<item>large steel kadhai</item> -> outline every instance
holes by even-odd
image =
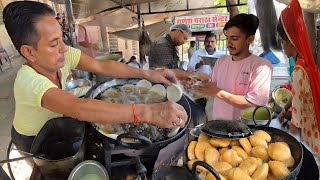
[[[284,131],[272,127],[268,127],[270,123],[271,119],[271,113],[267,107],[262,107],[258,106],[254,111],[253,115],[253,119],[255,126],[248,126],[244,124],[240,121],[234,121],[216,120],[210,121],[204,124],[193,129],[191,134],[197,136],[202,132],[212,137],[221,138],[237,139],[250,137],[254,131],[259,130],[263,130],[267,132],[272,137],[271,142],[277,142],[282,141],[287,143],[290,147],[292,155],[295,161],[294,167],[288,169],[292,172],[287,176],[280,179],[283,180],[292,180],[297,179],[297,177],[301,168],[303,160],[303,149],[300,143],[292,136]],[[194,179],[194,175],[198,178],[196,173],[191,174],[191,173],[186,167],[182,168],[168,166],[166,172],[162,172],[166,175],[167,179],[176,179],[180,178],[185,177],[185,179]],[[269,112],[269,120],[266,125],[258,125],[255,119],[255,113],[258,108],[266,108]],[[209,170],[211,167],[207,165],[202,165]],[[198,166],[200,162],[196,162],[194,166]],[[219,176],[210,170],[216,177]],[[184,173],[179,173],[183,171]],[[201,165],[204,163],[200,163]],[[192,168],[195,169],[195,167]]]
[[[271,143],[276,142],[286,142],[290,147],[292,155],[295,161],[294,167],[288,169],[292,172],[287,176],[280,179],[283,180],[291,180],[295,179],[299,173],[303,160],[303,149],[300,143],[292,136],[286,132],[276,128],[268,127],[272,119],[272,116],[269,108],[261,106],[257,106],[253,112],[253,118],[254,126],[248,126],[240,121],[232,121],[214,120],[204,124],[201,128],[201,131],[212,137],[223,138],[235,139],[246,138],[250,137],[254,131],[259,130],[263,130],[268,133],[271,137]],[[263,108],[267,109],[268,113],[268,122],[264,125],[258,124],[255,118],[255,114],[258,108]]]
[[[110,143],[119,144],[124,147],[136,149],[151,149],[165,146],[170,143],[173,142],[183,136],[190,122],[191,118],[191,109],[187,99],[183,94],[181,98],[177,103],[184,107],[186,111],[188,116],[188,120],[186,123],[184,128],[180,128],[176,135],[167,138],[163,140],[157,141],[152,141],[149,139],[138,134],[124,133],[119,135],[117,134],[108,134],[100,130],[98,126],[94,123],[90,123],[92,127],[94,127],[102,138],[108,139]],[[110,81],[102,83],[98,83],[90,89],[85,97],[88,98],[99,98],[99,95],[108,89],[117,87],[122,86],[126,84],[131,84],[135,85],[140,79],[114,79]],[[127,138],[131,138],[139,140],[135,143],[128,143],[124,141]],[[167,131],[168,133],[171,131]]]
[[[125,155],[129,157],[133,157],[136,165],[136,170],[138,174],[141,179],[146,179],[147,170],[141,162],[140,160],[140,156],[151,155],[158,155],[159,151],[165,148],[169,144],[175,144],[181,137],[185,135],[185,132],[190,122],[191,118],[191,109],[189,104],[187,98],[183,95],[177,103],[184,107],[186,111],[188,116],[188,120],[185,125],[185,127],[180,129],[177,133],[171,137],[166,134],[166,139],[158,141],[152,141],[144,136],[137,134],[128,133],[116,134],[107,134],[99,129],[99,126],[93,123],[89,123],[98,133],[98,135],[106,140],[110,143],[115,145],[114,148],[119,149],[125,151]],[[123,85],[127,84],[131,84],[135,85],[140,80],[136,79],[115,79],[108,82],[103,83],[99,83],[90,89],[85,97],[90,98],[95,98],[99,99],[100,94],[107,90],[111,88],[116,88]],[[128,138],[137,140],[129,143],[126,140]],[[179,151],[179,148],[175,148],[174,151]],[[157,169],[157,165],[153,168]],[[183,147],[181,151],[183,152]],[[168,133],[171,131],[167,131]]]

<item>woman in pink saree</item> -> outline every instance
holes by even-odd
[[[298,0],[292,0],[290,4],[282,11],[277,30],[282,40],[282,46],[285,53],[288,57],[293,57],[296,62],[291,78],[292,94],[292,102],[286,106],[284,112],[289,109],[292,104],[292,113],[290,131],[296,134],[300,137],[302,143],[310,149],[314,156],[319,167],[320,157],[320,83],[320,77],[318,69],[315,63],[309,43],[301,8]]]

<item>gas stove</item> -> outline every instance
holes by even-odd
[[[145,179],[152,179],[153,174],[158,171],[161,167],[165,165],[169,165],[176,162],[184,151],[187,140],[187,136],[185,135],[179,139],[171,143],[164,147],[153,149],[151,150],[147,148],[139,149],[130,149],[122,147],[116,146],[110,143],[106,140],[103,140],[104,150],[104,156],[105,162],[104,164],[107,170],[111,175],[112,179],[138,179],[136,180]]]
[[[99,137],[94,133],[89,132],[86,140],[87,146],[87,153],[86,159],[90,159],[95,160],[99,162],[104,165],[107,170],[111,180],[128,180],[159,179],[158,176],[154,176],[163,166],[175,164],[184,152],[185,146],[187,143],[187,133],[180,138],[173,142],[163,147],[155,148],[151,149],[147,147],[140,149],[132,149],[120,146],[115,145],[114,142],[110,142],[108,139]]]

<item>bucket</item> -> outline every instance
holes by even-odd
[[[41,158],[35,157],[33,158],[41,173],[43,175],[47,177],[52,177],[66,179],[72,170],[76,165],[84,160],[85,152],[85,145],[84,141],[85,129],[85,123],[68,117],[60,117],[49,120],[43,127],[35,138],[31,147],[31,153],[41,155]]]

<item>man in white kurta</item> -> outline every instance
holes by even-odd
[[[216,50],[216,39],[214,34],[210,34],[205,37],[204,45],[205,47],[204,49],[200,49],[194,52],[192,56],[188,65],[187,70],[193,72],[199,72],[211,75],[212,68],[210,65],[206,65],[202,59],[201,56],[203,56],[217,58],[217,59],[225,55],[222,53],[218,53]]]

